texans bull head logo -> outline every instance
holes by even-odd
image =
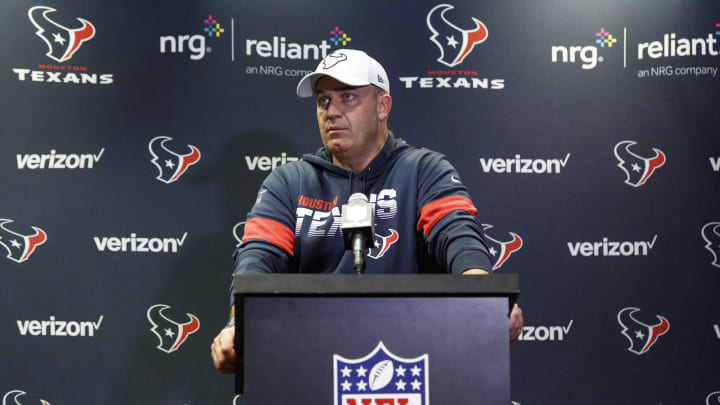
[[[339,63],[347,60],[347,54],[337,51],[330,54],[322,61],[323,69],[329,69],[333,67]]]
[[[626,176],[625,183],[634,187],[638,187],[646,183],[646,182],[656,169],[662,166],[666,160],[666,156],[661,150],[654,148],[655,156],[650,158],[644,158],[630,151],[630,146],[635,145],[635,141],[622,141],[617,144],[614,149],[614,153],[619,162],[618,167],[625,172]]]
[[[159,343],[156,348],[166,353],[170,353],[177,350],[187,339],[189,335],[195,332],[199,329],[200,323],[197,317],[191,314],[187,313],[186,314],[190,320],[182,324],[166,317],[162,312],[166,309],[171,307],[169,305],[158,304],[150,307],[147,312],[147,318],[152,326],[151,331],[159,338]]]
[[[509,232],[511,240],[504,242],[495,239],[489,236],[485,232],[485,238],[490,241],[490,247],[489,252],[492,257],[497,259],[491,270],[497,270],[508,260],[511,254],[519,250],[523,246],[523,242],[520,236],[513,232]],[[491,228],[493,228],[493,225],[483,224],[483,230],[486,231]]]
[[[52,8],[44,6],[36,6],[28,9],[28,17],[31,22],[37,29],[35,34],[43,40],[48,46],[48,51],[47,56],[56,61],[61,63],[71,59],[83,43],[94,37],[96,31],[92,23],[82,18],[76,18],[82,25],[81,27],[72,29],[63,26],[51,20],[47,15],[57,10]]]
[[[19,390],[12,390],[3,395],[2,405],[23,405],[17,398],[26,394],[26,392]],[[50,403],[40,398],[39,401],[42,405],[50,405]]]
[[[375,233],[374,248],[369,249],[367,256],[376,259],[383,257],[393,244],[398,241],[399,235],[397,231],[393,229],[389,229],[390,235],[385,236]]]
[[[5,224],[14,222],[9,219],[0,219],[0,246],[3,246],[8,252],[7,258],[19,263],[26,261],[35,250],[37,246],[42,245],[47,239],[46,233],[41,229],[34,226],[32,227],[35,233],[31,235],[22,235],[6,228]]]
[[[713,257],[712,265],[720,268],[720,261],[719,263],[720,253],[720,222],[710,222],[702,227],[701,234],[706,243],[705,248],[710,251]]]
[[[474,28],[467,30],[461,29],[447,20],[445,13],[455,7],[448,4],[441,4],[434,7],[427,15],[427,25],[433,35],[429,38],[440,50],[440,56],[437,61],[449,67],[455,66],[461,63],[470,53],[476,45],[485,41],[488,36],[488,29],[481,21],[474,17],[471,17],[475,24]]]
[[[620,332],[629,340],[631,344],[628,350],[638,355],[646,353],[656,342],[659,337],[669,331],[670,325],[668,320],[660,315],[656,315],[659,321],[656,325],[649,325],[639,321],[633,317],[634,313],[640,311],[640,308],[629,307],[623,309],[618,313],[617,318],[620,325],[624,329]]]
[[[151,161],[159,170],[159,175],[155,178],[167,184],[174,182],[187,170],[189,166],[198,162],[201,156],[200,152],[194,145],[187,145],[191,152],[184,155],[179,154],[172,151],[165,146],[165,143],[173,139],[171,137],[163,136],[159,136],[152,139],[149,143],[148,147],[149,151],[153,157]]]

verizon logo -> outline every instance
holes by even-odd
[[[113,252],[125,252],[150,253],[176,253],[183,244],[187,236],[187,231],[179,238],[158,238],[138,237],[135,233],[131,233],[129,237],[95,237],[93,238],[97,248],[100,252],[108,251]]]
[[[80,336],[88,336],[92,337],[99,328],[104,317],[102,314],[97,322],[85,321],[64,321],[56,320],[54,316],[50,316],[48,320],[17,320],[16,322],[20,335],[24,336],[28,334],[35,336],[69,336],[73,337]]]
[[[518,338],[521,341],[563,341],[564,339],[569,333],[573,323],[572,319],[566,326],[524,326],[522,331]]]
[[[709,160],[713,171],[718,172],[720,171],[720,157],[710,157]]]
[[[17,164],[19,170],[28,169],[32,170],[39,169],[93,169],[95,164],[99,161],[105,151],[103,147],[98,154],[66,154],[58,153],[53,149],[47,154],[16,154]]]
[[[269,156],[245,156],[246,163],[249,171],[253,171],[255,170],[268,171],[272,170],[285,163],[290,162],[296,161],[299,159],[296,157],[290,157],[283,151],[280,156],[271,157]]]
[[[610,241],[605,236],[602,241],[592,242],[568,242],[567,244],[570,254],[574,257],[579,255],[587,257],[592,256],[647,256],[649,252],[653,248],[657,238],[656,234],[651,241]]]
[[[502,174],[508,173],[529,174],[559,174],[561,169],[565,167],[571,154],[567,153],[564,159],[535,159],[523,158],[517,153],[514,158],[479,158],[483,172],[488,173],[492,172]]]

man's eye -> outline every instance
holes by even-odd
[[[355,98],[355,94],[351,93],[344,93],[343,95],[343,99],[347,101],[354,100]]]
[[[326,97],[320,97],[317,99],[317,103],[320,105],[326,105],[328,103],[329,99]]]

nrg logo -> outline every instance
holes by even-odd
[[[556,45],[551,47],[551,59],[553,63],[581,63],[582,70],[591,70],[597,67],[598,64],[604,61],[604,57],[598,54],[598,48],[612,48],[619,40],[601,27],[600,31],[595,33],[595,40],[596,46],[591,45],[581,46],[568,46]]]
[[[204,21],[204,26],[203,30],[206,34],[182,35],[175,36],[171,35],[160,37],[160,53],[178,53],[183,54],[187,51],[190,53],[189,58],[196,61],[204,58],[206,54],[212,51],[211,47],[206,45],[206,38],[218,38],[226,31],[219,22],[210,14]]]

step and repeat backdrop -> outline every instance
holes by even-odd
[[[295,97],[296,82],[328,54],[346,48],[363,49],[386,66],[394,103],[388,126],[400,139],[444,153],[457,168],[478,209],[495,261],[493,272],[520,274],[525,326],[519,341],[511,345],[512,400],[519,404],[720,404],[720,67],[720,4],[716,2],[658,1],[413,1],[315,2],[242,0],[123,2],[1,0],[0,5],[0,190],[0,395],[4,404],[236,404],[232,377],[215,372],[209,354],[210,342],[227,320],[232,255],[261,182],[274,169],[320,147],[313,100]]]

